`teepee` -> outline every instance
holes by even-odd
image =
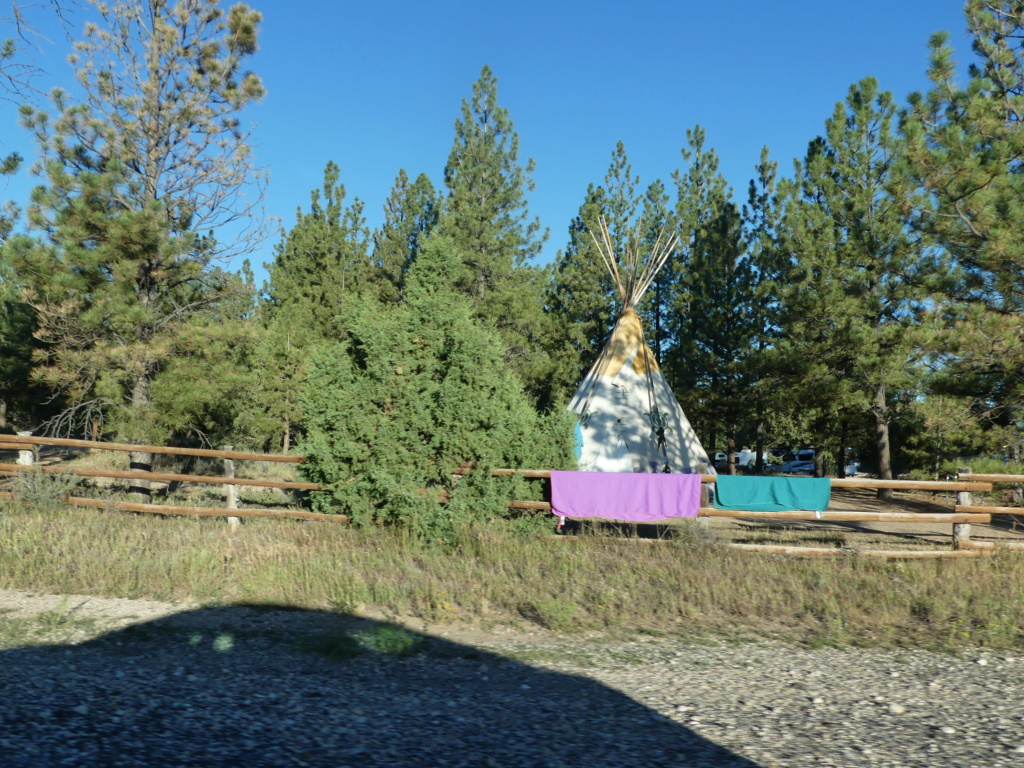
[[[713,473],[714,469],[645,340],[641,323],[636,307],[671,253],[676,241],[675,235],[665,239],[663,231],[645,259],[641,255],[641,228],[639,224],[633,241],[627,243],[621,262],[616,258],[605,221],[600,219],[597,236],[590,234],[611,275],[622,302],[622,312],[609,340],[570,402],[569,409],[577,414],[582,434],[582,450],[579,469],[606,472],[632,472]]]

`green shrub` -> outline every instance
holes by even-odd
[[[300,447],[306,458],[302,473],[327,489],[311,495],[315,509],[348,515],[355,524],[397,524],[426,537],[454,541],[463,525],[484,517],[509,516],[508,501],[522,491],[522,480],[489,477],[491,467],[563,468],[573,466],[572,421],[567,414],[540,416],[528,400],[519,381],[508,373],[507,352],[495,331],[472,319],[469,301],[449,288],[445,276],[454,274],[458,260],[448,240],[436,238],[428,243],[408,275],[405,304],[369,304],[351,313],[347,341],[313,350],[302,402],[308,434]],[[464,461],[476,462],[478,470],[456,483],[451,471]],[[450,493],[450,504],[437,503],[438,492]]]

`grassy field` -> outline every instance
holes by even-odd
[[[730,551],[696,523],[681,527],[673,539],[655,543],[597,535],[562,537],[513,534],[498,527],[467,530],[457,547],[430,546],[393,530],[357,531],[341,525],[277,520],[249,520],[234,534],[218,519],[164,518],[65,508],[57,504],[11,504],[0,506],[0,588],[212,603],[246,603],[329,609],[400,619],[417,619],[431,625],[465,622],[482,627],[541,627],[560,632],[602,631],[613,634],[647,633],[736,640],[779,638],[810,644],[910,645],[951,650],[966,645],[1006,648],[1024,646],[1024,558],[1011,552],[974,560],[880,561],[844,557],[808,560]]]

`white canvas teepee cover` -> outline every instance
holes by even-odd
[[[672,242],[662,244],[660,238],[647,264],[641,264],[636,250],[638,237],[623,266],[625,284],[621,280],[603,220],[600,229],[604,243],[594,239],[617,285],[625,307],[607,345],[573,397],[568,408],[579,417],[583,441],[580,469],[607,472],[633,472],[714,473],[713,467],[644,338],[640,319],[634,308],[672,248]]]

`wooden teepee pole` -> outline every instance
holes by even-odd
[[[666,238],[666,227],[661,229],[651,250],[646,259],[641,258],[642,221],[638,222],[632,240],[627,241],[624,253],[620,257],[615,254],[607,224],[603,216],[598,219],[597,236],[593,231],[589,231],[590,237],[610,274],[623,302],[623,308],[635,308],[652,283],[658,273],[664,266],[676,245],[677,237],[674,232]],[[623,269],[619,269],[620,259]]]

